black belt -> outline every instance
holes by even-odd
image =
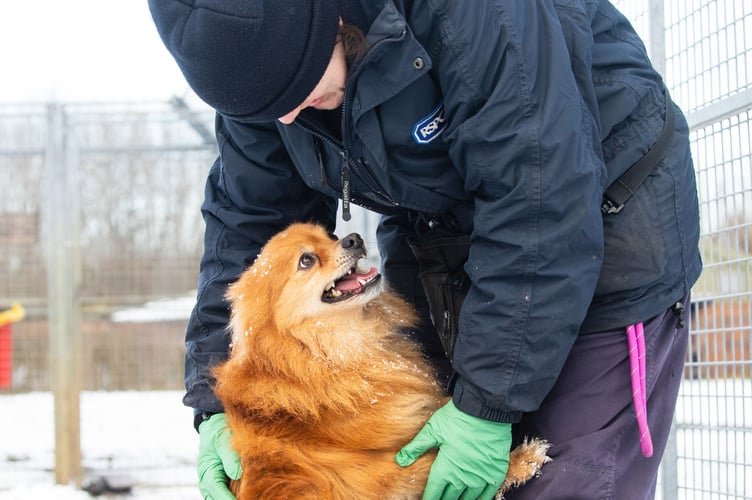
[[[623,209],[624,205],[649,175],[663,157],[675,127],[675,118],[673,106],[667,89],[665,89],[666,108],[664,126],[658,139],[643,157],[633,165],[609,186],[604,194],[601,208],[602,214],[617,214]]]

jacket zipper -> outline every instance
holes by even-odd
[[[348,221],[352,218],[350,209],[351,199],[350,168],[352,166],[372,191],[382,197],[384,201],[393,206],[400,206],[397,202],[369,181],[365,177],[350,158],[346,132],[348,129],[349,123],[347,110],[349,106],[349,94],[346,87],[343,94],[343,102],[341,108],[342,144],[325,134],[321,132],[304,118],[296,120],[295,123],[313,136],[331,145],[338,151],[342,161],[341,171],[342,199],[342,219]],[[388,43],[396,43],[402,41],[406,35],[404,28],[399,35],[379,40],[371,46],[363,57],[363,62],[373,54],[376,49]],[[320,151],[316,148],[317,159],[319,164],[322,185],[326,187],[327,183],[322,156]],[[347,76],[349,81],[353,80],[360,71],[362,63],[352,75]]]
[[[343,162],[341,170],[342,188],[342,212],[343,220],[348,221],[351,219],[350,208],[350,160],[348,152],[349,150],[347,142],[349,123],[347,110],[349,106],[349,93],[346,86],[343,95],[343,100],[341,108],[341,133],[343,140],[343,145],[344,149],[342,154]],[[399,35],[379,40],[368,49],[361,62],[353,73],[347,77],[347,81],[353,81],[361,70],[364,61],[371,57],[376,50],[387,43],[397,43],[405,39],[407,29],[403,29]],[[374,185],[370,185],[372,191],[377,193],[392,205],[397,206],[398,204],[389,196]],[[360,177],[365,178],[361,173]],[[356,165],[352,165],[357,170]]]

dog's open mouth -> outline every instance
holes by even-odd
[[[360,271],[354,265],[345,275],[332,282],[322,295],[322,301],[328,303],[333,303],[341,301],[362,293],[368,288],[379,281],[381,276],[375,267],[371,267],[368,271]]]

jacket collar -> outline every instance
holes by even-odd
[[[353,66],[348,82],[348,87],[353,88],[357,80],[357,89],[368,88],[368,93],[356,92],[352,100],[352,115],[355,121],[366,112],[397,94],[432,68],[432,62],[427,52],[415,38],[403,14],[392,0],[387,0],[380,12],[376,15],[366,33],[367,50],[364,56]]]

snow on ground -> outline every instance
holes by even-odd
[[[192,413],[181,402],[182,392],[174,391],[83,392],[81,396],[81,440],[85,482],[104,477],[113,485],[132,485],[132,493],[127,496],[109,495],[98,498],[145,500],[201,500],[196,486],[195,457],[199,439],[192,427]],[[691,500],[752,498],[752,385],[749,380],[684,380],[677,411],[678,497],[683,500]],[[69,486],[54,486],[54,421],[53,398],[49,392],[0,396],[0,500],[83,500],[92,498],[89,494]]]
[[[157,391],[149,392],[126,391],[122,392],[82,392],[80,404],[82,462],[84,469],[84,485],[103,477],[113,486],[133,486],[129,496],[103,496],[99,498],[126,498],[142,500],[201,500],[196,485],[195,458],[198,446],[198,436],[192,426],[192,411],[181,404],[181,391]],[[92,499],[89,494],[73,487],[54,485],[54,406],[52,393],[0,395],[0,500],[30,500],[34,499],[67,500]]]
[[[140,307],[125,309],[114,312],[111,316],[112,321],[117,322],[133,322],[137,323],[144,322],[188,320],[191,312],[196,302],[195,292],[192,296],[155,300],[147,303]]]

